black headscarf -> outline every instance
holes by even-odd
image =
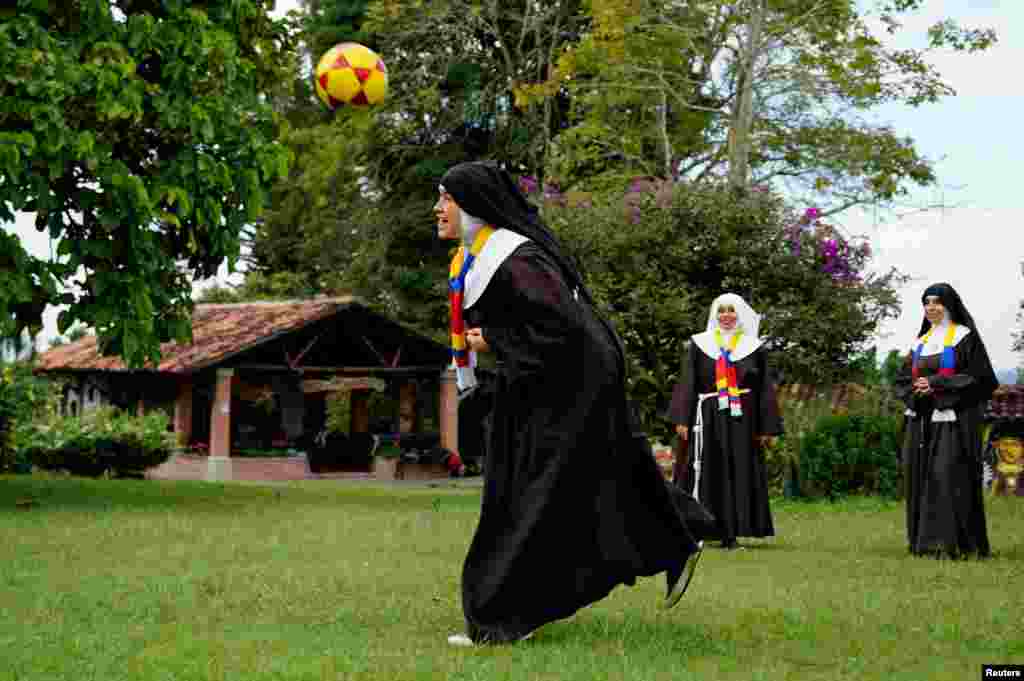
[[[985,400],[998,387],[999,383],[993,369],[981,336],[973,319],[955,290],[949,283],[937,283],[928,287],[921,296],[922,305],[929,296],[936,296],[944,307],[951,322],[969,328],[975,337],[978,348],[978,353],[979,362],[972,372],[978,381],[978,392]],[[930,328],[930,322],[925,318],[922,323],[918,336],[923,336]]]
[[[442,188],[454,198],[460,209],[496,228],[509,230],[531,239],[554,259],[566,278],[570,289],[576,289],[584,300],[593,304],[592,297],[584,285],[580,269],[575,261],[563,248],[555,236],[540,218],[538,209],[528,202],[511,176],[494,162],[464,162],[450,169],[441,180]]]
[[[957,325],[969,327],[973,333],[978,334],[978,330],[973,319],[957,293],[949,283],[937,283],[928,287],[921,296],[922,306],[928,297],[933,296],[938,297],[950,320]],[[918,336],[923,336],[930,328],[930,322],[924,318]]]

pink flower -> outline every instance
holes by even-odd
[[[813,221],[818,219],[821,214],[819,209],[815,207],[810,207],[805,211],[804,218],[809,221]]]

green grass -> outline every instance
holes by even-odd
[[[664,578],[645,579],[569,619],[543,627],[533,641],[511,647],[463,650],[446,647],[445,636],[461,629],[460,565],[478,515],[478,490],[324,482],[269,486],[86,480],[20,476],[0,479],[0,679],[138,680],[191,679],[481,679],[818,679],[899,680],[979,678],[981,663],[1024,663],[1024,613],[1020,592],[1024,571],[1024,504],[1019,498],[988,501],[989,526],[996,557],[979,563],[910,558],[905,552],[902,504],[857,498],[838,504],[774,501],[777,540],[742,552],[708,549],[690,592],[673,611],[659,610]]]

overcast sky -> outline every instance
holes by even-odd
[[[1024,156],[1024,140],[1019,133],[1020,116],[1024,115],[1024,87],[1019,65],[1024,63],[1024,3],[1019,0],[950,0],[926,3],[930,9],[906,20],[906,30],[895,38],[899,47],[921,46],[927,27],[943,16],[952,17],[968,27],[996,27],[1000,42],[988,52],[974,55],[936,54],[932,61],[958,94],[922,108],[888,107],[878,110],[874,118],[915,139],[919,152],[936,161],[940,186],[915,194],[913,201],[921,205],[943,203],[949,208],[899,217],[852,211],[837,217],[847,234],[868,236],[875,254],[875,266],[880,272],[894,266],[915,278],[901,293],[904,305],[900,318],[885,325],[878,341],[880,351],[908,348],[921,321],[920,294],[929,283],[946,280],[956,288],[977,322],[996,369],[1015,369],[1024,359],[1010,351],[1019,301],[1024,297],[1024,277],[1020,271],[1024,253],[1024,190],[1019,185],[1018,165]],[[48,258],[52,248],[46,236],[34,231],[31,216],[20,215],[14,226],[30,253]],[[44,340],[56,335],[56,309],[47,311]],[[277,14],[298,6],[294,0],[279,0]]]

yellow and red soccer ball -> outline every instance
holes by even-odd
[[[316,68],[315,81],[317,95],[332,111],[343,105],[366,106],[377,104],[384,100],[387,94],[388,84],[386,68],[382,59],[373,51],[358,43],[349,42],[338,44],[326,52],[321,58]]]

